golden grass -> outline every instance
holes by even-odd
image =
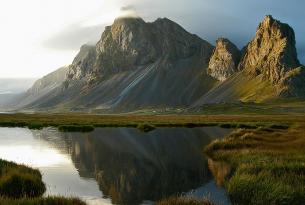
[[[93,125],[98,127],[109,126],[133,126],[135,127],[139,124],[149,124],[158,126],[162,126],[197,125],[203,124],[204,125],[218,125],[218,123],[287,123],[304,122],[305,116],[304,114],[296,115],[255,115],[154,115],[156,116],[148,115],[101,115],[79,114],[0,114],[0,126],[28,126],[34,123],[45,126],[75,125]]]
[[[294,124],[288,129],[281,129],[281,127],[273,126],[269,128],[259,128],[255,130],[241,129],[234,132],[222,140],[213,141],[205,150],[209,157],[215,160],[224,161],[228,163],[232,166],[232,174],[228,176],[225,185],[230,197],[234,204],[305,204],[305,122],[299,122]]]

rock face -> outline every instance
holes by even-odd
[[[106,28],[101,39],[96,45],[97,55],[97,59],[94,68],[95,78],[107,76],[125,71],[134,70],[139,67],[148,65],[160,61],[165,67],[174,62],[181,59],[186,59],[195,55],[200,56],[203,62],[207,61],[211,54],[212,46],[198,37],[187,32],[182,27],[167,18],[159,19],[152,23],[146,23],[142,18],[120,18],[115,20],[113,25]]]
[[[212,56],[209,63],[208,74],[220,81],[224,81],[239,70],[237,68],[239,63],[241,53],[239,49],[231,42],[227,39],[223,38],[221,38],[216,41],[216,47]]]
[[[67,74],[67,80],[79,80],[83,78],[85,78],[90,75],[92,71],[91,68],[94,66],[96,58],[96,50],[95,46],[85,45],[83,45],[80,49],[79,53],[77,55],[70,66]]]
[[[259,24],[256,34],[252,41],[243,49],[241,59],[237,69],[238,73],[233,77],[214,87],[207,93],[202,96],[198,101],[193,104],[193,108],[204,104],[236,102],[265,102],[265,101],[291,97],[305,98],[305,68],[301,66],[297,58],[295,35],[293,29],[288,25],[276,20],[271,16],[266,16],[263,21]],[[217,51],[217,46],[210,62],[209,74],[221,80],[223,76],[222,73],[227,66],[221,58],[216,55]],[[221,66],[214,66],[222,72],[216,72],[211,65],[218,64]],[[220,43],[220,48],[222,47]]]
[[[295,35],[293,29],[288,25],[276,20],[271,16],[266,16],[263,21],[259,25],[256,34],[253,40],[249,43],[245,49],[244,55],[240,63],[239,68],[241,70],[245,70],[252,75],[256,76],[261,74],[273,84],[278,84],[285,77],[286,73],[301,65],[300,64],[297,58],[297,54],[295,44]]]

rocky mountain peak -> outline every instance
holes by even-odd
[[[297,58],[297,54],[295,44],[295,35],[293,29],[289,25],[274,19],[272,16],[268,15],[264,19],[259,25],[255,36],[251,42],[247,46],[244,53],[243,57],[239,66],[240,69],[245,69],[249,73],[253,75],[259,75],[261,74],[273,84],[278,84],[285,75],[288,72],[299,66],[300,64]]]
[[[145,24],[145,21],[140,17],[119,17],[115,19],[112,26],[110,27],[120,26],[124,25],[127,26],[139,24]]]
[[[232,42],[227,39],[223,38],[219,38],[216,42],[216,47],[212,56],[209,63],[208,74],[217,79],[220,81],[224,81],[233,74],[239,70],[237,68],[239,63],[240,57],[240,51]]]
[[[113,25],[106,28],[101,39],[97,44],[96,48],[97,52],[97,60],[94,68],[94,72],[97,77],[105,76],[125,71],[134,70],[142,66],[146,66],[162,59],[169,63],[181,59],[188,58],[194,55],[202,55],[203,61],[205,61],[209,58],[212,48],[210,44],[196,36],[191,34],[184,30],[181,26],[166,18],[156,20],[155,22],[147,23],[142,18],[120,18],[115,20]]]

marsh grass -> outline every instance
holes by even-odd
[[[62,125],[58,127],[58,130],[62,132],[91,132],[95,130],[94,126],[90,125]]]
[[[29,126],[26,126],[30,129],[35,130],[40,130],[44,128],[44,125],[40,123],[36,123],[34,122],[27,125]]]
[[[55,197],[48,197],[44,198],[40,197],[41,198],[33,198],[29,199],[29,198],[16,199],[0,198],[0,204],[3,205],[86,205],[85,203],[78,199],[71,198]]]
[[[161,200],[156,203],[156,205],[213,205],[213,203],[206,199],[196,199],[192,197],[182,196],[174,196],[164,199]]]
[[[42,176],[39,170],[33,169],[29,167],[23,165],[19,165],[12,162],[8,162],[0,159],[0,204],[3,205],[84,205],[86,204],[78,199],[58,197],[49,197],[43,198],[42,196],[46,190],[45,184],[42,181]]]
[[[231,199],[234,204],[284,204],[305,204],[305,128],[304,124],[300,124],[290,128],[286,126],[270,125],[266,128],[250,129],[241,129],[237,130],[222,140],[215,141],[205,148],[205,153],[215,160],[225,161],[232,165],[233,169],[232,176],[227,179],[225,186]]]
[[[268,116],[260,115],[254,116],[242,115],[238,116],[222,115],[177,115],[103,115],[77,114],[72,113],[68,114],[47,114],[38,113],[34,114],[0,114],[0,127],[24,127],[41,128],[41,126],[45,127],[76,126],[110,127],[132,127],[136,128],[139,124],[148,124],[157,127],[186,127],[190,128],[197,127],[205,127],[220,126],[224,128],[240,128],[255,129],[258,127],[269,124],[278,125],[286,124],[292,122],[304,121],[304,116],[291,116],[287,115],[283,116],[279,115],[275,116]]]
[[[46,189],[44,184],[42,181],[42,177],[39,171],[22,165],[17,165],[17,164],[0,160],[0,195],[2,196],[14,198],[31,197],[37,197],[43,195]]]
[[[139,124],[137,127],[137,129],[141,131],[142,132],[149,132],[154,130],[157,128],[155,126],[148,124]]]

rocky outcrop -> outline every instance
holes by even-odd
[[[253,40],[249,43],[245,49],[244,55],[240,63],[239,67],[240,71],[244,69],[247,73],[256,76],[261,74],[272,83],[276,84],[280,83],[287,73],[296,68],[301,65],[300,64],[297,58],[297,54],[295,44],[295,35],[293,29],[288,25],[276,20],[271,16],[266,16],[263,21],[259,24],[256,35]]]
[[[216,47],[212,56],[209,63],[208,74],[220,81],[224,81],[239,70],[237,68],[239,63],[240,57],[240,50],[231,42],[227,39],[223,38],[221,38],[216,41]]]
[[[253,102],[258,103],[281,98],[305,98],[305,68],[301,66],[297,58],[295,35],[293,29],[288,25],[276,20],[271,16],[266,16],[259,25],[255,36],[242,51],[242,57],[238,66],[238,73],[226,81],[215,86],[207,93],[202,96],[198,101],[194,103],[193,107],[197,107],[204,104],[222,103]],[[210,63],[209,74],[221,80],[222,72],[212,72],[211,66],[218,62],[220,71],[228,66],[215,54],[217,51],[217,45],[215,51]]]
[[[96,48],[97,52],[97,60],[94,69],[96,78],[130,70],[134,70],[141,66],[144,66],[155,63],[159,60],[161,66],[165,68],[176,61],[189,58],[195,55],[199,56],[203,62],[207,62],[211,54],[213,47],[208,43],[195,35],[192,35],[186,31],[179,25],[170,20],[165,18],[161,19],[161,18],[152,23],[146,23],[142,18],[120,18],[115,20],[113,25],[106,28],[101,39],[97,44]]]
[[[69,67],[69,69],[67,75],[67,80],[79,80],[83,78],[90,77],[91,73],[92,73],[92,69],[95,63],[96,57],[96,50],[95,46],[87,45],[83,45],[80,49],[79,53],[77,55],[74,59],[72,63]]]

